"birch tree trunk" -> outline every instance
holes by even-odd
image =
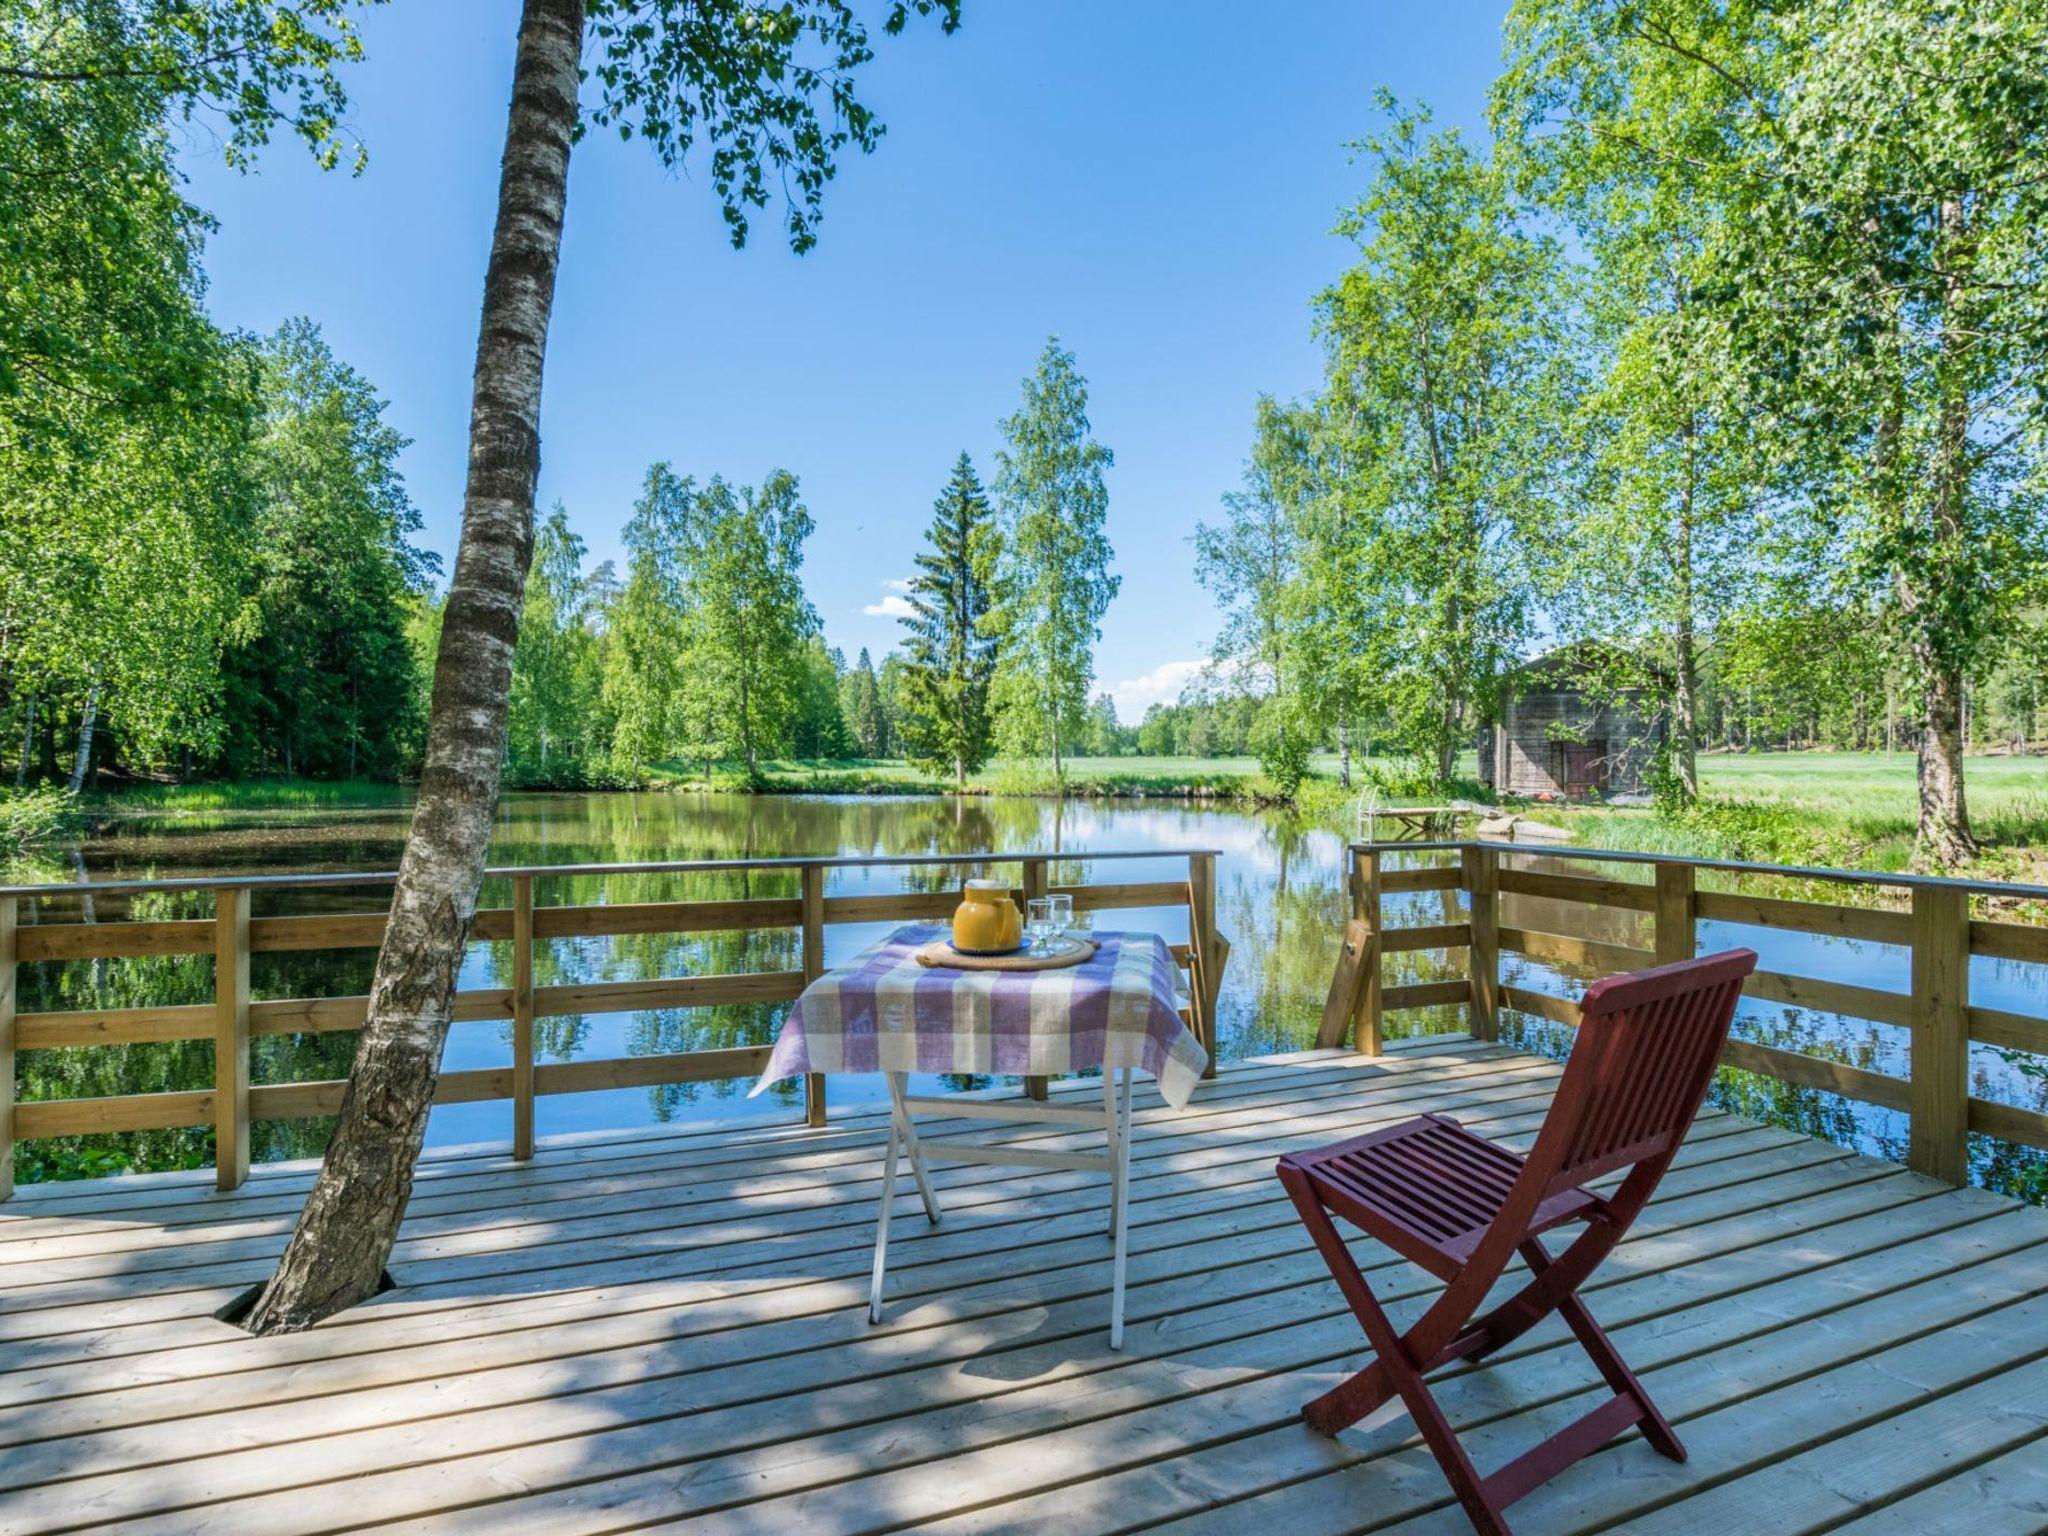
[[[1933,552],[1908,579],[1918,582],[1914,605],[1924,610],[1915,623],[1915,659],[1923,679],[1923,718],[1918,755],[1919,816],[1916,843],[1920,860],[1949,869],[1973,859],[1977,851],[1967,812],[1963,760],[1967,745],[1967,675],[1959,638],[1944,633],[1943,600],[1966,581],[1969,428],[1970,412],[1962,354],[1971,341],[1964,331],[1964,271],[1968,264],[1962,204],[1950,198],[1942,203],[1943,262],[1947,270],[1936,386],[1939,413],[1933,478]]]
[[[22,749],[14,780],[16,789],[24,788],[33,759],[37,728],[36,715],[37,695],[32,692],[27,695],[26,712],[26,721]]]
[[[1683,473],[1672,563],[1674,612],[1673,642],[1674,684],[1669,750],[1670,768],[1678,783],[1681,801],[1689,806],[1698,799],[1698,696],[1694,537],[1697,479],[1697,419],[1689,413],[1681,429],[1683,444]]]
[[[83,707],[76,755],[68,786],[70,793],[76,796],[83,789],[91,758],[96,726],[99,686],[95,681],[88,689]]]
[[[302,1329],[376,1292],[407,1203],[437,1079],[461,958],[475,908],[500,782],[513,654],[532,547],[542,370],[556,277],[578,91],[585,0],[523,0],[498,208],[480,319],[463,524],[438,652],[423,775],[353,1068],[320,1174],[277,1269],[244,1323],[256,1334]]]

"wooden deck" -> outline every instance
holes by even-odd
[[[251,1340],[208,1315],[266,1272],[310,1179],[307,1168],[258,1168],[239,1192],[216,1194],[210,1172],[29,1189],[0,1212],[0,1531],[590,1533],[649,1528],[714,1533],[947,1532],[1463,1532],[1438,1472],[1397,1414],[1327,1442],[1298,1425],[1297,1405],[1360,1361],[1363,1343],[1271,1177],[1273,1154],[1432,1108],[1522,1145],[1539,1125],[1556,1067],[1491,1047],[1447,1044],[1369,1062],[1335,1052],[1229,1067],[1178,1116],[1141,1092],[1133,1171],[1133,1264],[1128,1351],[1106,1351],[1106,1191],[1096,1177],[976,1167],[946,1169],[946,1225],[900,1224],[885,1326],[863,1318],[881,1120],[840,1111],[826,1130],[689,1126],[546,1145],[529,1165],[475,1150],[429,1158],[393,1268],[402,1288],[307,1336]],[[1520,1532],[2032,1532],[2048,1525],[2048,1214],[1713,1112],[1703,1117],[1655,1204],[1587,1293],[1692,1450],[1682,1467],[1628,1437],[1515,1507]],[[1489,1467],[1583,1409],[1595,1383],[1555,1321],[1492,1363],[1448,1380],[1442,1396]],[[1384,1261],[1375,1273],[1416,1306],[1426,1284]]]

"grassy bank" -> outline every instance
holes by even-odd
[[[1701,760],[1701,802],[1686,813],[1664,814],[1641,808],[1532,806],[1527,815],[1568,829],[1577,844],[1637,852],[1898,872],[1912,869],[1917,803],[1915,764],[1910,754],[1808,754],[1711,757]],[[1988,879],[2048,882],[2048,758],[1969,758],[1965,776],[1972,820],[1983,853],[1965,873]]]
[[[1669,816],[1646,808],[1527,806],[1524,813],[1564,828],[1578,844],[1644,852],[1898,871],[1911,867],[1916,805],[1915,762],[1910,754],[1776,753],[1702,758],[1702,803],[1689,812]],[[1070,759],[1058,781],[1045,762],[996,763],[969,778],[969,794],[1026,796],[1196,798],[1249,807],[1276,803],[1276,788],[1249,758],[1127,757]],[[1972,872],[1991,878],[2048,881],[2048,758],[1973,757],[1966,770],[1973,821],[1986,850]],[[234,784],[132,785],[87,798],[87,811],[152,813],[372,809],[404,804],[411,790],[385,783],[266,780]],[[752,788],[783,794],[916,795],[952,792],[950,777],[928,776],[903,761],[765,761]],[[1296,810],[1306,818],[1349,832],[1356,793],[1337,785],[1334,758],[1324,757],[1297,797]],[[706,780],[701,765],[669,762],[654,765],[645,776],[649,789],[744,791],[749,782],[737,766],[720,766]],[[1354,783],[1364,784],[1369,764],[1359,761]]]
[[[87,811],[146,812],[312,810],[335,808],[385,808],[411,800],[411,787],[383,781],[319,781],[299,779],[261,779],[235,782],[133,783],[83,796],[82,805]]]
[[[1273,803],[1280,797],[1252,759],[1143,757],[1067,759],[1058,778],[1048,762],[998,762],[968,777],[966,793],[980,795],[1064,796],[1072,798],[1135,797],[1213,798],[1248,803]],[[951,775],[929,775],[903,761],[764,760],[752,782],[734,765],[721,765],[707,778],[701,766],[668,761],[649,770],[652,780],[661,787],[782,793],[912,795],[954,792]]]

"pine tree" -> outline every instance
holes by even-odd
[[[915,557],[919,573],[910,582],[909,601],[914,613],[903,621],[910,634],[903,672],[904,716],[898,724],[900,745],[912,761],[932,772],[951,766],[957,788],[987,761],[992,749],[991,687],[997,648],[989,623],[999,539],[993,513],[968,453],[961,452],[948,485],[937,500],[927,536],[931,548]]]

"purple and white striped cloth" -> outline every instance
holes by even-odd
[[[1094,932],[1098,952],[1079,966],[1031,972],[971,971],[923,966],[916,951],[949,931],[940,924],[902,926],[843,969],[831,971],[807,988],[784,1021],[768,1065],[749,1096],[780,1079],[806,1073],[905,1072],[1052,1076],[1094,1067],[1144,1069],[1156,1079],[1162,1097],[1176,1109],[1184,1107],[1207,1062],[1207,1053],[1179,1015],[1175,964],[1164,941],[1152,933]]]

